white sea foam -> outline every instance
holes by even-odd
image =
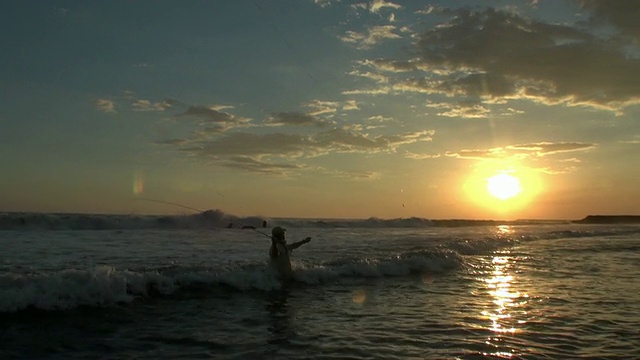
[[[283,286],[277,274],[265,263],[257,263],[252,265],[225,269],[204,268],[196,269],[175,267],[144,272],[118,269],[110,266],[99,266],[88,270],[70,269],[46,273],[7,273],[0,275],[0,312],[13,312],[30,308],[45,310],[62,310],[75,308],[81,306],[102,306],[129,303],[138,298],[173,295],[181,291],[214,291],[222,285],[234,291],[258,290],[263,291],[274,290]],[[389,258],[373,258],[353,259],[327,264],[318,264],[299,262],[294,263],[295,278],[301,286],[317,285],[330,280],[338,280],[345,277],[352,278],[362,278],[394,276],[407,276],[413,273],[440,273],[460,266],[464,260],[453,252],[442,252],[430,253],[426,252],[394,256]]]

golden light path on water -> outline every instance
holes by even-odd
[[[497,252],[490,261],[489,267],[492,269],[488,277],[484,278],[484,282],[489,294],[492,298],[492,306],[486,309],[481,312],[482,318],[489,321],[488,329],[495,334],[486,340],[486,344],[495,347],[497,351],[493,353],[487,353],[483,355],[509,358],[517,354],[507,351],[502,351],[504,346],[503,336],[513,336],[522,331],[522,326],[527,322],[523,319],[518,317],[524,313],[517,309],[526,305],[529,300],[529,295],[520,291],[513,289],[513,285],[516,280],[514,276],[515,272],[514,268],[518,259],[512,256],[509,250],[503,250]],[[497,228],[499,235],[508,236],[512,231],[508,226],[504,225]]]

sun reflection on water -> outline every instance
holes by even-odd
[[[511,319],[510,307],[514,306],[514,300],[519,298],[523,295],[517,291],[512,291],[511,284],[513,276],[508,273],[509,265],[509,257],[505,256],[497,256],[492,259],[494,269],[491,276],[485,280],[486,285],[489,290],[489,294],[493,297],[493,302],[496,306],[492,309],[483,311],[482,314],[492,321],[490,329],[494,332],[499,333],[515,333],[519,329],[508,325],[512,322],[506,320]]]
[[[507,235],[513,232],[513,230],[507,225],[501,225],[497,226],[497,231],[499,235]]]
[[[527,303],[529,295],[516,289],[517,282],[515,277],[518,258],[511,255],[510,250],[496,252],[487,265],[490,270],[487,277],[482,279],[491,298],[491,305],[481,312],[482,318],[489,321],[487,327],[493,334],[486,339],[485,343],[495,348],[495,352],[485,355],[507,358],[517,355],[510,351],[509,347],[505,347],[505,337],[517,336],[524,326],[526,313],[523,309]],[[499,235],[508,235],[511,231],[508,226],[501,226],[497,228]]]

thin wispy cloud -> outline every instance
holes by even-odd
[[[388,87],[379,87],[377,88],[362,89],[348,90],[342,91],[343,96],[344,95],[385,95],[390,93],[392,88]]]
[[[362,60],[357,62],[358,65],[369,67],[377,70],[382,71],[396,73],[412,71],[418,70],[419,63],[417,62],[418,58],[412,61],[408,60],[407,61],[384,59],[374,59],[370,60]]]
[[[543,156],[566,152],[580,151],[592,149],[596,147],[596,144],[589,143],[569,142],[560,142],[556,143],[550,142],[538,142],[540,143],[521,144],[509,146],[505,149],[519,151],[525,151],[534,153],[538,156]]]
[[[171,102],[159,102],[153,103],[149,100],[137,99],[132,104],[132,109],[135,111],[164,111],[172,107]]]
[[[434,131],[428,130],[388,135],[371,136],[361,132],[353,130],[335,128],[330,130],[308,135],[302,134],[280,133],[259,134],[251,133],[225,133],[215,138],[209,139],[194,137],[189,140],[182,139],[158,140],[158,144],[175,147],[177,151],[225,166],[234,157],[260,159],[266,156],[277,158],[283,161],[297,161],[301,158],[312,158],[331,154],[348,153],[362,153],[373,154],[382,152],[391,153],[395,152],[401,147],[418,142],[431,141]],[[250,168],[246,164],[236,168]]]
[[[620,143],[627,144],[640,144],[640,136],[636,136],[634,139],[628,140],[620,140]]]
[[[368,71],[363,72],[358,70],[354,70],[350,72],[349,71],[349,75],[357,76],[371,79],[378,83],[386,83],[389,81],[388,77],[382,74]]]
[[[303,105],[310,109],[309,115],[316,116],[327,114],[335,114],[340,104],[334,101],[326,101],[314,100],[310,102]]]
[[[443,155],[439,154],[422,154],[410,152],[406,151],[404,154],[405,157],[411,159],[417,160],[434,159],[440,158]]]
[[[327,7],[331,5],[334,3],[340,2],[340,0],[314,0],[314,3],[323,8]]]
[[[373,13],[379,13],[381,9],[387,8],[396,9],[401,9],[402,7],[403,6],[390,2],[388,2],[384,0],[373,0],[369,5],[369,10]]]
[[[303,167],[297,164],[287,163],[280,163],[264,161],[259,157],[241,156],[232,156],[222,160],[219,165],[229,168],[231,168],[247,172],[251,172],[276,175],[290,175],[303,169]]]
[[[200,125],[205,126],[211,124],[216,124],[216,126],[226,129],[230,129],[232,128],[246,125],[250,120],[250,119],[235,115],[221,110],[222,109],[231,108],[228,106],[213,106],[191,105],[183,112],[176,115],[176,119],[195,119]]]
[[[454,103],[448,106],[448,111],[438,112],[437,114],[438,116],[447,117],[452,117],[472,119],[487,118],[490,111],[489,109],[479,104],[463,105],[456,106]]]
[[[114,101],[107,99],[97,99],[93,102],[96,109],[102,112],[108,113],[115,112],[116,106]]]
[[[291,125],[294,126],[312,126],[323,127],[327,125],[327,123],[313,115],[307,113],[297,112],[280,112],[272,114],[263,122],[266,124],[281,126]]]
[[[396,33],[396,27],[392,25],[384,25],[380,26],[374,26],[370,27],[364,32],[348,31],[342,36],[339,38],[344,42],[354,44],[356,48],[364,50],[371,48],[385,40],[399,39],[402,37]]]
[[[444,155],[448,157],[471,160],[490,161],[496,161],[515,160],[522,161],[539,159],[563,153],[571,153],[595,149],[598,145],[593,143],[569,142],[537,142],[539,143],[516,144],[503,147],[499,147],[486,149],[468,149],[452,152],[446,152]],[[562,166],[555,166],[552,168],[546,168],[545,172],[550,173],[554,171],[566,172],[568,167],[564,165]],[[567,162],[568,159],[558,158],[555,163]],[[572,170],[577,167],[571,166]],[[575,158],[572,162],[577,162]]]

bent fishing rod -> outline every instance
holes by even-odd
[[[135,198],[136,200],[140,200],[159,203],[171,205],[187,209],[201,213],[205,213],[205,210],[200,209],[172,202],[171,202],[160,200],[145,198]],[[247,228],[251,230],[269,238],[271,238],[271,236],[260,231],[252,227]]]

